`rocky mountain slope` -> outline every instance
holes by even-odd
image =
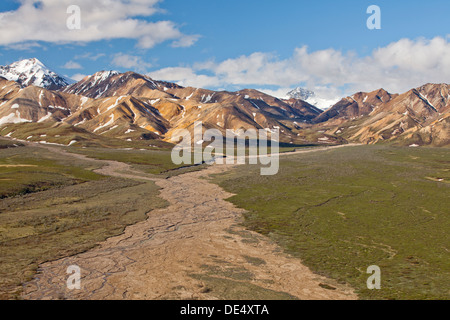
[[[368,93],[360,92],[348,97],[342,99],[330,108],[316,117],[313,121],[317,123],[338,119],[343,120],[353,119],[361,116],[370,114],[376,108],[390,101],[398,95],[392,95],[383,89],[381,89]]]
[[[314,119],[320,128],[328,128],[328,134],[336,134],[352,141],[358,141],[364,143],[375,143],[383,141],[388,141],[398,144],[415,146],[424,145],[444,146],[450,144],[450,85],[444,84],[427,84],[418,88],[412,89],[400,95],[390,94],[382,89],[368,93],[358,93],[351,97],[344,98],[331,108]]]

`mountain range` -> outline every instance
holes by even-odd
[[[344,98],[313,120],[317,127],[327,128],[327,133],[337,135],[349,141],[356,141],[364,143],[373,143],[388,141],[398,144],[417,146],[421,145],[448,146],[450,137],[450,84],[427,84],[417,88],[412,89],[402,94],[392,94],[382,89],[367,93],[361,92],[357,93],[352,96]]]
[[[129,141],[162,140],[169,141],[175,130],[183,128],[193,130],[194,121],[202,121],[205,129],[231,130],[264,129],[269,132],[279,128],[281,142],[296,144],[332,144],[350,142],[375,143],[386,141],[401,145],[424,145],[449,146],[450,85],[444,84],[428,84],[401,94],[392,94],[382,89],[367,93],[360,92],[342,99],[325,111],[309,103],[314,96],[313,91],[299,90],[290,93],[288,99],[279,99],[252,89],[247,89],[235,92],[219,91],[180,86],[174,83],[158,81],[134,72],[100,71],[73,84],[50,70],[37,59],[28,59],[0,68],[0,135],[41,142],[44,135],[47,142],[75,145],[85,145],[89,140],[118,139]],[[64,128],[64,134],[50,128]],[[38,126],[40,131],[36,133],[29,129]],[[70,140],[63,139],[63,135],[70,135]]]

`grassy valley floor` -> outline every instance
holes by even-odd
[[[248,228],[268,236],[295,257],[301,258],[304,264],[317,273],[350,285],[355,288],[361,299],[450,299],[450,264],[448,232],[450,228],[450,150],[445,148],[407,148],[384,146],[358,146],[305,154],[282,156],[279,173],[274,176],[260,176],[258,166],[239,166],[234,170],[216,176],[212,179],[226,190],[236,195],[228,200],[246,210],[244,225]],[[377,264],[381,269],[381,290],[368,290],[366,284],[368,278],[367,267]]]
[[[125,227],[146,219],[148,212],[165,206],[166,202],[159,197],[159,189],[152,180],[147,182],[103,176],[92,171],[101,167],[100,163],[75,158],[60,152],[53,152],[45,148],[1,140],[0,165],[0,299],[12,299],[19,298],[22,290],[21,283],[31,280],[40,264],[86,251],[108,238],[122,233]],[[153,151],[147,151],[150,158]]]
[[[232,170],[218,170],[211,180],[236,195],[228,200],[245,210],[244,227],[267,236],[315,272],[353,287],[362,299],[449,299],[450,266],[448,250],[449,210],[450,149],[432,148],[400,148],[388,146],[351,146],[309,153],[282,155],[279,175],[260,177],[260,167],[244,165]],[[205,166],[178,169],[170,161],[170,151],[131,150],[98,148],[69,148],[70,152],[81,153],[97,159],[127,162],[134,173],[144,172],[171,186],[165,192],[171,195],[160,199],[160,188],[154,182],[105,176],[98,172],[103,163],[35,146],[0,140],[0,278],[0,299],[20,298],[23,284],[33,277],[38,267],[55,260],[88,251],[106,239],[123,233],[126,226],[145,220],[150,211],[167,206],[169,200],[178,199],[180,207],[189,211],[190,197],[179,199],[177,188],[186,188],[175,181],[163,179],[201,169]],[[255,290],[248,281],[243,282],[237,275],[250,275],[238,268],[228,270],[229,263],[211,261],[203,264],[187,278],[204,283],[213,291],[202,295],[230,298],[226,290],[233,288],[232,299],[240,296],[245,292]],[[381,267],[382,289],[371,291],[366,288],[367,268],[370,264]],[[257,273],[270,266],[249,248],[246,266]],[[290,298],[280,286],[271,291],[261,291],[262,297]],[[179,177],[186,184],[193,184],[191,175]],[[181,219],[186,219],[185,213],[170,211]],[[194,233],[193,247],[199,246]],[[154,217],[156,225],[160,224],[159,217]],[[264,282],[261,287],[270,286]]]

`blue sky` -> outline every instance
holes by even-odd
[[[61,1],[58,6],[52,7],[51,1],[26,0],[18,1],[2,0],[0,4],[0,12],[11,12],[5,16],[0,16],[0,64],[4,65],[23,58],[36,57],[58,73],[77,78],[101,70],[136,71],[187,85],[234,90],[249,87],[268,90],[275,94],[298,85],[329,93],[329,97],[359,89],[370,90],[382,85],[393,92],[429,82],[450,82],[449,75],[438,71],[447,66],[450,2],[445,0],[421,1],[417,0],[375,1],[354,0],[340,1],[323,0],[315,1],[287,0],[270,1],[232,0],[195,0],[191,1],[173,0],[150,0],[144,5],[141,1],[107,0],[90,1],[82,0]],[[84,32],[79,38],[75,31],[62,30],[68,15],[64,9],[70,4],[79,4],[83,28],[95,23],[92,12],[120,4],[122,12],[110,12],[101,17],[97,27],[106,29],[94,36]],[[381,30],[370,30],[366,27],[367,7],[374,4],[381,8]],[[170,26],[148,45],[145,32],[136,36],[141,30],[155,30],[149,25],[170,20]],[[114,19],[127,23],[133,20],[139,20],[144,27],[111,39],[111,35],[121,33],[122,25],[113,31]],[[390,64],[394,57],[411,50],[418,54]],[[134,2],[148,7],[150,11],[125,9]],[[364,77],[360,74],[370,69],[373,77]],[[34,5],[38,9],[25,12],[24,7]],[[377,56],[374,52],[380,48],[385,50]],[[423,56],[429,56],[433,63],[424,60]],[[371,70],[375,66],[381,71]],[[299,73],[297,80],[294,71]]]

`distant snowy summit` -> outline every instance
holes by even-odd
[[[32,85],[52,90],[56,90],[68,85],[69,81],[63,77],[52,71],[36,58],[32,58],[15,62],[7,66],[0,66],[0,76],[5,78],[8,80],[17,82],[24,87]]]
[[[339,99],[328,99],[322,98],[317,96],[315,92],[304,88],[298,87],[293,90],[289,91],[286,95],[289,99],[299,99],[304,101],[320,109],[324,110],[328,109],[336,103]]]
[[[312,91],[299,87],[296,88],[287,93],[288,98],[299,99],[306,101],[307,100],[315,97],[315,93]]]

